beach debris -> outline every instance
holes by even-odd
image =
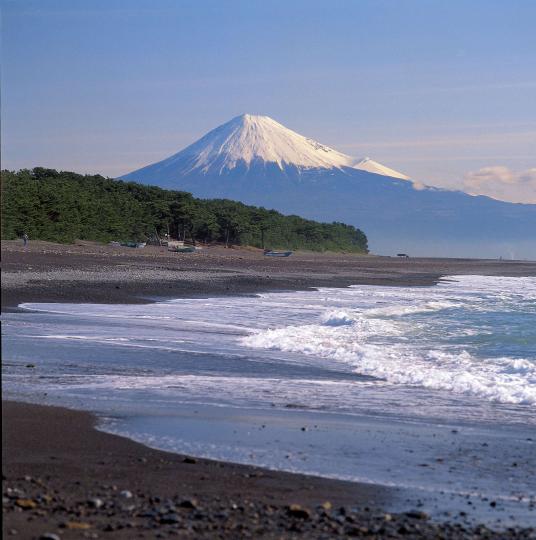
[[[72,530],[85,530],[91,528],[91,524],[84,522],[73,521],[70,521],[63,523],[60,525],[62,528],[66,528]]]
[[[128,499],[132,498],[133,496],[132,492],[128,490],[124,490],[120,492],[119,495],[121,497]]]
[[[34,368],[36,367],[35,364],[31,363],[28,364],[27,363],[25,367],[28,368]]]
[[[21,498],[16,500],[15,504],[20,508],[25,509],[33,509],[37,507],[38,506],[36,502],[34,500],[30,499],[23,499]]]
[[[310,510],[298,504],[292,504],[288,506],[287,512],[289,516],[301,519],[311,519],[311,514]]]
[[[47,533],[49,532],[42,534],[39,538],[39,540],[61,540],[61,537],[58,535],[54,533]]]

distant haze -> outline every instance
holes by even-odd
[[[165,159],[124,175],[122,179],[189,192],[201,198],[228,198],[318,220],[345,222],[359,227],[366,232],[372,252],[384,254],[402,252],[425,256],[444,256],[526,258],[536,259],[536,205],[509,203],[428,186],[369,158],[352,157],[296,132],[267,116],[242,114],[215,128],[190,145]]]
[[[199,0],[95,0],[86,3],[67,0],[2,0],[2,167],[14,169],[37,165],[116,176],[160,160],[189,145],[212,128],[243,112],[267,115],[347,156],[367,156],[422,183],[481,193],[509,201],[536,202],[536,31],[536,2],[529,0],[423,2],[419,0],[362,0],[358,2],[328,2],[317,0],[276,0],[268,2]]]

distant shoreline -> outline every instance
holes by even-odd
[[[141,249],[111,246],[89,242],[80,242],[76,244],[57,244],[32,240],[25,249],[19,241],[2,241],[2,310],[14,310],[21,302],[133,303],[147,303],[159,298],[199,297],[238,294],[251,294],[281,290],[303,290],[319,287],[345,287],[353,285],[428,286],[435,284],[445,275],[476,274],[506,276],[536,276],[536,262],[468,259],[403,258],[324,253],[298,252],[285,259],[263,257],[261,250],[242,248],[227,249],[217,246],[210,247],[196,254],[169,253],[164,247],[151,246]]]

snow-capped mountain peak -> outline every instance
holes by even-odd
[[[248,166],[253,162],[276,163],[282,170],[286,164],[304,168],[330,168],[351,167],[356,160],[289,129],[267,116],[243,114],[216,128],[174,157],[190,155],[195,158],[192,164],[192,170],[198,169],[205,172],[213,168],[217,164],[220,169],[234,169],[241,161]]]
[[[221,175],[237,169],[274,165],[282,171],[289,167],[295,168],[299,172],[314,169],[341,169],[349,168],[358,169],[373,173],[408,180],[406,176],[367,158],[359,159],[347,155],[293,131],[267,116],[244,114],[234,118],[209,132],[200,139],[171,157],[124,176],[127,179],[143,179],[149,176],[153,179],[169,180],[187,175]]]

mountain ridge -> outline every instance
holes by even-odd
[[[372,252],[385,254],[403,252],[424,256],[515,257],[536,259],[536,205],[510,203],[483,196],[473,196],[464,192],[437,188],[414,182],[406,176],[368,158],[355,159],[289,130],[268,117],[242,115],[213,130],[200,139],[171,157],[125,175],[122,179],[171,189],[188,191],[200,198],[226,198],[323,221],[342,221],[357,226],[366,233]]]
[[[225,171],[231,171],[238,166],[250,167],[252,163],[276,164],[281,171],[290,166],[299,170],[316,169],[335,169],[352,168],[408,180],[408,176],[374,161],[368,157],[362,158],[355,158],[293,131],[267,116],[246,114],[242,114],[215,128],[193,143],[170,157],[121,177],[128,180],[131,175],[138,176],[153,172],[161,174],[165,171],[169,175],[207,174],[212,173],[221,174]]]

